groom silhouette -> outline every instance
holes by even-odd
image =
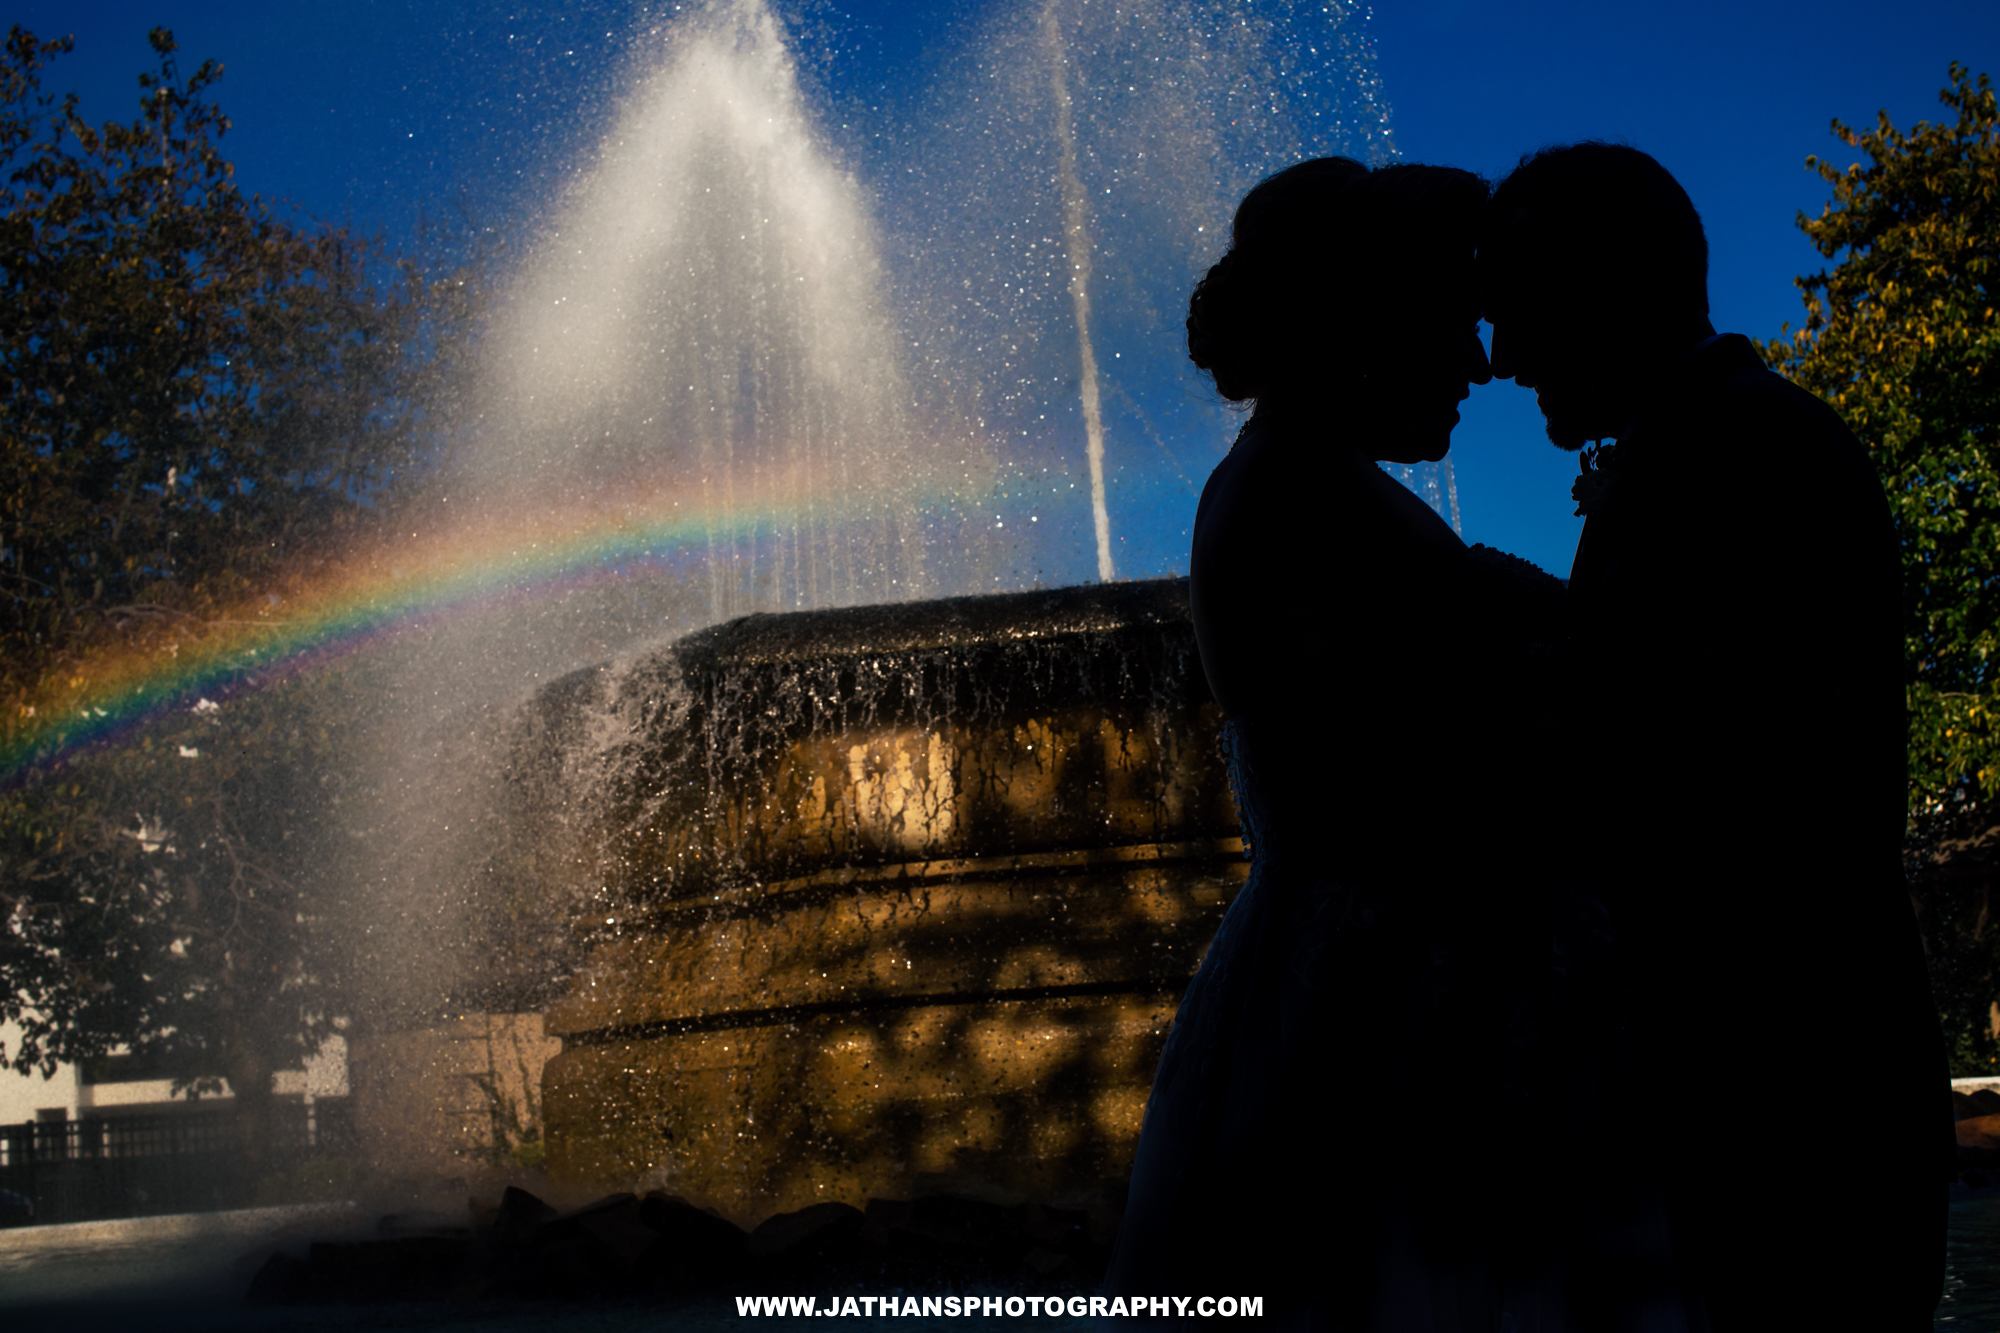
[[[1586,518],[1569,583],[1577,630],[1564,670],[1578,707],[1568,777],[1555,793],[1583,834],[1584,873],[1601,884],[1626,969],[1638,1070],[1613,1127],[1622,1158],[1603,1172],[1653,1171],[1672,1219],[1674,1282],[1703,1296],[1715,1333],[1777,1329],[1927,1330],[1942,1289],[1947,1186],[1953,1144],[1944,1054],[1899,857],[1906,795],[1899,553],[1887,506],[1866,452],[1828,405],[1766,370],[1747,338],[1716,334],[1708,318],[1706,236],[1688,195],[1657,161],[1627,146],[1586,141],[1526,156],[1493,195],[1478,257],[1494,374],[1535,390],[1553,444],[1585,453],[1575,495]],[[1616,1264],[1601,1264],[1574,1299],[1598,1307],[1619,1302]]]

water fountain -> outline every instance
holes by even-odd
[[[543,1077],[552,1171],[574,1181],[668,1184],[746,1222],[816,1202],[909,1196],[923,1188],[1047,1198],[1121,1177],[1175,997],[1246,868],[1180,580],[1164,580],[730,621],[615,670],[588,669],[545,692],[530,715],[517,770],[530,808],[566,796],[572,841],[546,853],[609,881],[599,944],[547,1017],[564,1046]],[[598,756],[590,809],[577,810],[574,769],[594,743],[579,731],[607,715],[623,720]]]
[[[618,515],[664,505],[687,509],[699,527],[697,555],[712,617],[922,596],[929,586],[924,562],[945,479],[940,442],[918,435],[896,329],[885,306],[873,224],[855,182],[819,149],[775,17],[759,3],[719,6],[673,28],[661,46],[658,67],[634,93],[516,278],[493,341],[489,417],[500,424],[483,441],[469,481],[478,491]]]
[[[1357,17],[1340,7],[1286,19],[1223,0],[1055,1],[991,18],[879,152],[846,171],[808,111],[781,26],[760,0],[718,0],[664,28],[597,159],[584,167],[519,273],[495,336],[483,444],[457,485],[467,505],[668,534],[632,565],[528,634],[518,616],[441,634],[411,666],[436,698],[476,675],[484,713],[446,712],[439,749],[405,748],[386,936],[429,954],[455,936],[484,988],[532,996],[563,1045],[543,1077],[550,1169],[576,1185],[666,1184],[744,1221],[808,1203],[944,1188],[996,1197],[1060,1197],[1123,1176],[1174,999],[1245,868],[1180,579],[1111,583],[1182,561],[1195,490],[1234,425],[1186,376],[1177,333],[1187,289],[1218,248],[1235,198],[1265,173],[1310,152],[1391,153]],[[1450,517],[1449,471],[1411,478]],[[1094,577],[1091,585],[1004,595],[992,590]],[[484,888],[441,891],[470,866]],[[648,648],[673,626],[710,628]],[[384,972],[419,975],[386,948]]]

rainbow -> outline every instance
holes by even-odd
[[[697,488],[661,488],[640,497],[622,496],[615,508],[599,504],[533,513],[516,504],[489,504],[476,516],[409,532],[405,522],[393,537],[331,562],[283,596],[208,622],[196,641],[102,654],[81,665],[59,686],[60,694],[22,703],[0,740],[0,786],[12,787],[82,751],[120,743],[174,711],[287,680],[369,648],[492,609],[697,563],[713,543],[739,541],[813,522],[839,526],[864,515],[819,502],[808,512],[796,486],[737,483],[732,502]],[[905,512],[960,501],[959,494],[899,494],[895,506]]]

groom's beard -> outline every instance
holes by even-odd
[[[1544,417],[1546,436],[1554,446],[1567,452],[1576,452],[1592,442],[1619,435],[1628,412],[1621,412],[1616,396],[1573,392],[1557,394],[1552,405],[1545,390],[1537,394],[1537,403]]]
[[[1559,417],[1545,417],[1545,432],[1550,442],[1557,448],[1566,452],[1579,452],[1591,439],[1572,424]]]
[[[1544,417],[1546,436],[1555,447],[1566,452],[1576,452],[1599,436],[1590,432],[1579,419],[1578,413],[1559,407],[1552,412],[1537,399]]]

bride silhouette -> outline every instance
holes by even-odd
[[[1616,1078],[1624,1014],[1603,914],[1588,893],[1543,868],[1563,834],[1547,811],[1545,770],[1560,757],[1548,664],[1565,622],[1562,586],[1524,561],[1464,543],[1434,512],[1375,464],[1442,459],[1470,382],[1488,382],[1472,261],[1486,183],[1457,169],[1321,158],[1262,182],[1238,207],[1229,251],[1193,292],[1187,324],[1190,356],[1226,398],[1256,408],[1203,492],[1194,532],[1190,591],[1204,672],[1228,719],[1224,737],[1253,867],[1178,1009],[1148,1103],[1126,1214],[1106,1287],[1113,1296],[1258,1295],[1286,1327],[1495,1330],[1547,1302],[1590,1149],[1594,1089]],[[1646,1199],[1613,1201],[1639,1285],[1673,1288],[1671,1247],[1646,1240]]]

